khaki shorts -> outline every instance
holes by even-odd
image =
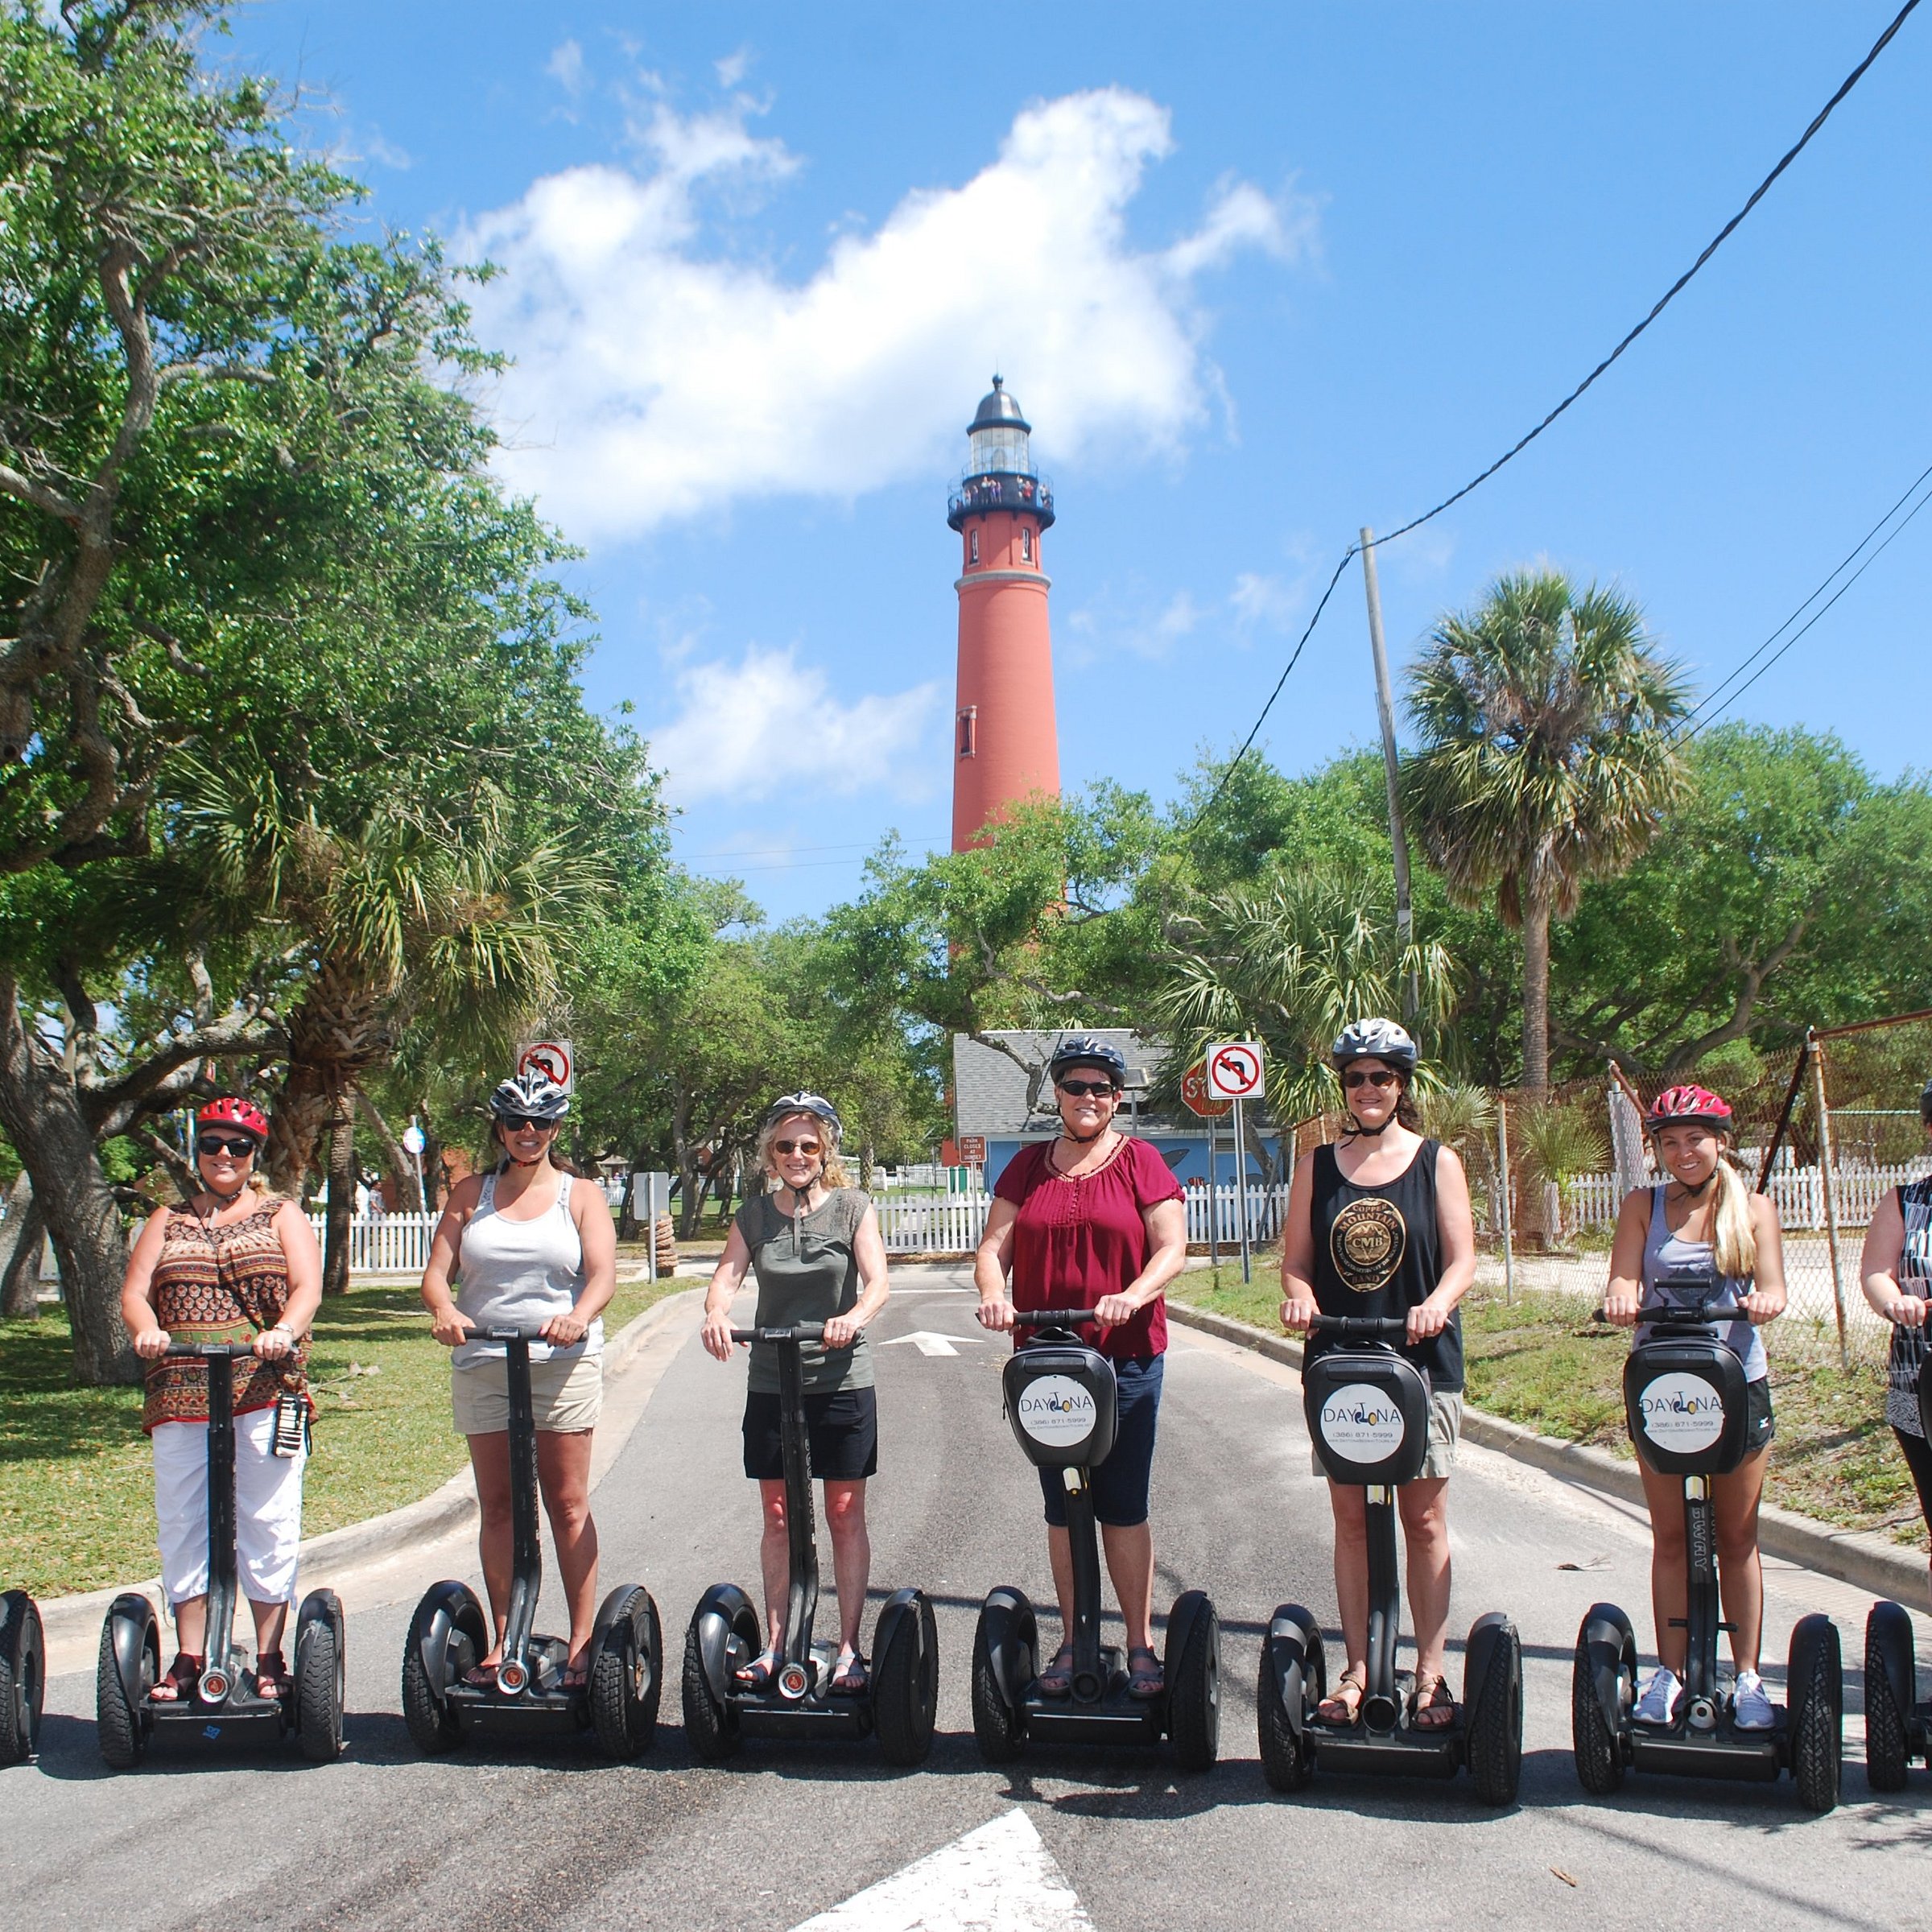
[[[1431,1391],[1430,1401],[1430,1433],[1428,1450],[1419,1474],[1422,1479],[1448,1477],[1455,1459],[1462,1424],[1463,1397],[1461,1392]],[[1326,1477],[1327,1472],[1311,1445],[1311,1467],[1315,1476]]]
[[[602,1390],[601,1356],[554,1357],[530,1365],[535,1426],[542,1432],[575,1433],[592,1430],[600,1416]],[[510,1426],[506,1362],[499,1357],[452,1368],[452,1394],[455,1429],[465,1435],[505,1432]]]

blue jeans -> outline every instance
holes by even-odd
[[[1118,1387],[1116,1439],[1108,1457],[1092,1471],[1091,1480],[1096,1518],[1103,1525],[1133,1527],[1148,1520],[1150,1472],[1162,1383],[1164,1356],[1113,1360]],[[1047,1523],[1054,1527],[1065,1527],[1067,1521],[1064,1476],[1059,1468],[1038,1468]]]

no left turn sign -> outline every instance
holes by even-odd
[[[547,1040],[532,1042],[522,1048],[518,1059],[518,1074],[536,1070],[542,1072],[568,1094],[574,1092],[574,1060],[571,1041]]]
[[[1210,1094],[1219,1100],[1245,1100],[1259,1097],[1262,1089],[1263,1052],[1259,1042],[1234,1042],[1211,1046],[1206,1057],[1208,1084]]]

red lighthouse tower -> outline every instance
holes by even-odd
[[[1055,520],[1051,487],[1034,469],[1029,444],[1030,426],[997,374],[969,427],[971,461],[948,501],[948,523],[962,539],[962,572],[955,584],[959,598],[958,663],[952,844],[956,852],[982,841],[989,823],[1034,794],[1059,796],[1059,782],[1048,609],[1049,581],[1042,568],[1041,535]]]

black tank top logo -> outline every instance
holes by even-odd
[[[1402,1216],[1393,1202],[1380,1195],[1367,1195],[1347,1203],[1335,1216],[1331,1228],[1331,1254],[1338,1275],[1348,1287],[1360,1294],[1373,1294],[1387,1286],[1401,1268],[1407,1249],[1407,1228]]]

